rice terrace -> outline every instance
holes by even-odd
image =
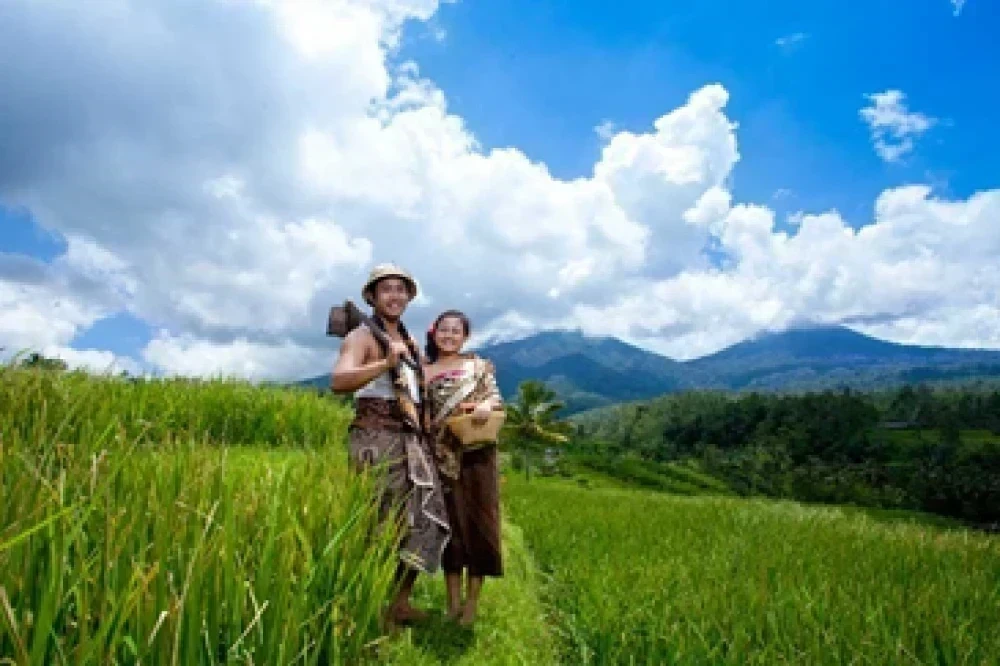
[[[507,575],[486,591],[481,623],[469,633],[432,616],[427,626],[382,634],[378,616],[391,591],[393,559],[389,537],[370,538],[369,480],[347,475],[344,446],[350,406],[310,391],[223,381],[136,380],[9,365],[0,377],[3,510],[0,534],[0,653],[11,663],[445,663],[992,664],[1000,661],[1000,538],[927,514],[868,510],[741,495],[689,463],[646,465],[639,481],[611,464],[599,469],[592,455],[566,456],[557,470],[538,459],[536,474],[508,461],[503,484]],[[417,599],[432,606],[441,599],[438,580],[418,582]]]
[[[1000,3],[996,0],[769,0],[616,0],[0,0],[0,666],[1000,666],[1000,85]]]

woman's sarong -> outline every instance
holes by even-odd
[[[471,402],[500,398],[492,365],[486,362],[486,369],[472,387],[468,383],[476,371],[475,363],[466,363],[462,369],[443,373],[429,380],[428,395],[436,423],[432,431],[434,449],[444,486],[446,507],[451,527],[451,536],[444,552],[442,567],[446,573],[460,573],[464,568],[469,575],[499,577],[503,575],[498,455],[496,444],[464,451],[462,445],[444,424],[445,411],[455,413],[455,398]]]

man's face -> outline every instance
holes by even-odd
[[[376,284],[374,290],[375,309],[382,317],[392,320],[400,319],[410,299],[410,294],[405,281],[398,278],[385,278]]]

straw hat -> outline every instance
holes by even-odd
[[[407,285],[411,301],[417,296],[418,289],[415,281],[411,275],[403,269],[391,263],[378,264],[373,268],[361,292],[365,302],[374,308],[374,290],[376,283],[383,279],[390,278],[398,278],[403,280]]]

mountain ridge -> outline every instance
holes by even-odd
[[[882,340],[842,326],[817,326],[762,333],[702,357],[681,361],[651,352],[609,336],[589,337],[578,331],[548,331],[517,340],[488,344],[474,351],[492,360],[497,369],[498,384],[505,398],[513,396],[521,380],[540,379],[552,387],[566,404],[566,414],[622,402],[640,400],[678,391],[699,389],[780,391],[785,390],[813,390],[841,386],[872,388],[924,381],[1000,378],[1000,350],[972,349],[903,344]],[[329,387],[328,374],[296,382],[302,386]]]

